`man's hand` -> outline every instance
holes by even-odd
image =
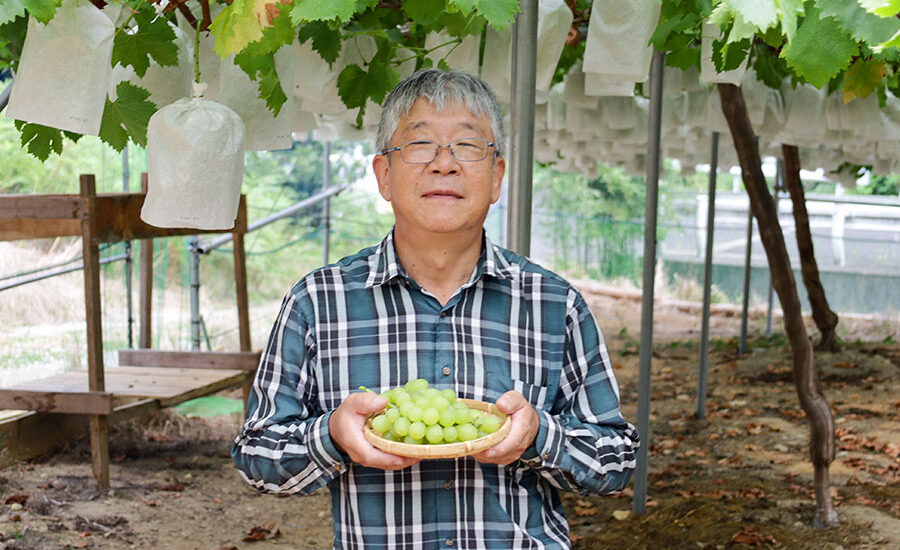
[[[329,420],[329,428],[331,439],[339,449],[347,453],[353,461],[364,466],[386,470],[400,470],[418,462],[420,459],[399,456],[385,453],[368,443],[363,435],[363,429],[367,416],[387,406],[387,401],[379,395],[371,392],[352,393],[332,414]]]
[[[508,391],[497,400],[496,405],[500,411],[511,417],[511,425],[509,433],[500,443],[481,453],[474,455],[474,458],[482,462],[503,465],[507,465],[519,459],[524,451],[533,445],[539,429],[539,418],[536,411],[521,393],[514,391]]]

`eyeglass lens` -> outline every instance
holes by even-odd
[[[481,138],[468,138],[453,141],[446,145],[440,145],[433,141],[410,141],[401,145],[400,151],[404,161],[413,164],[426,164],[431,162],[436,158],[440,147],[449,147],[451,153],[457,160],[467,162],[480,161],[486,157],[488,148],[488,140]]]

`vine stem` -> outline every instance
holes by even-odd
[[[195,82],[199,84],[200,82],[200,75],[199,52],[199,48],[201,27],[202,23],[201,21],[196,21],[196,28],[194,48],[194,60],[195,78]]]

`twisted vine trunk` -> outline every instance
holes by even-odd
[[[817,508],[815,518],[816,527],[821,528],[840,524],[829,491],[830,484],[829,467],[835,455],[834,423],[829,405],[822,392],[811,344],[802,317],[800,302],[774,200],[768,189],[762,170],[758,147],[740,88],[730,84],[717,84],[723,112],[728,123],[742,170],[743,180],[749,196],[751,209],[757,220],[761,239],[765,249],[771,274],[773,286],[777,292],[784,315],[784,325],[792,349],[793,361],[793,377],[800,402],[810,424],[810,452],[814,470],[814,488]]]
[[[803,282],[808,294],[813,319],[821,334],[821,339],[816,349],[823,351],[837,351],[835,332],[839,316],[830,309],[820,278],[809,224],[809,218],[805,202],[805,195],[800,176],[800,160],[797,146],[782,144],[784,164],[784,180],[792,201],[797,243],[800,257]]]

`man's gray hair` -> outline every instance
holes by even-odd
[[[407,116],[415,101],[420,98],[428,99],[437,111],[441,113],[448,104],[457,103],[464,105],[476,116],[484,115],[488,117],[493,135],[494,149],[496,155],[502,157],[504,140],[501,113],[495,96],[486,83],[481,79],[463,72],[434,69],[424,69],[416,72],[399,83],[386,97],[376,135],[376,148],[379,153],[390,148],[390,141],[398,126],[402,116]]]

